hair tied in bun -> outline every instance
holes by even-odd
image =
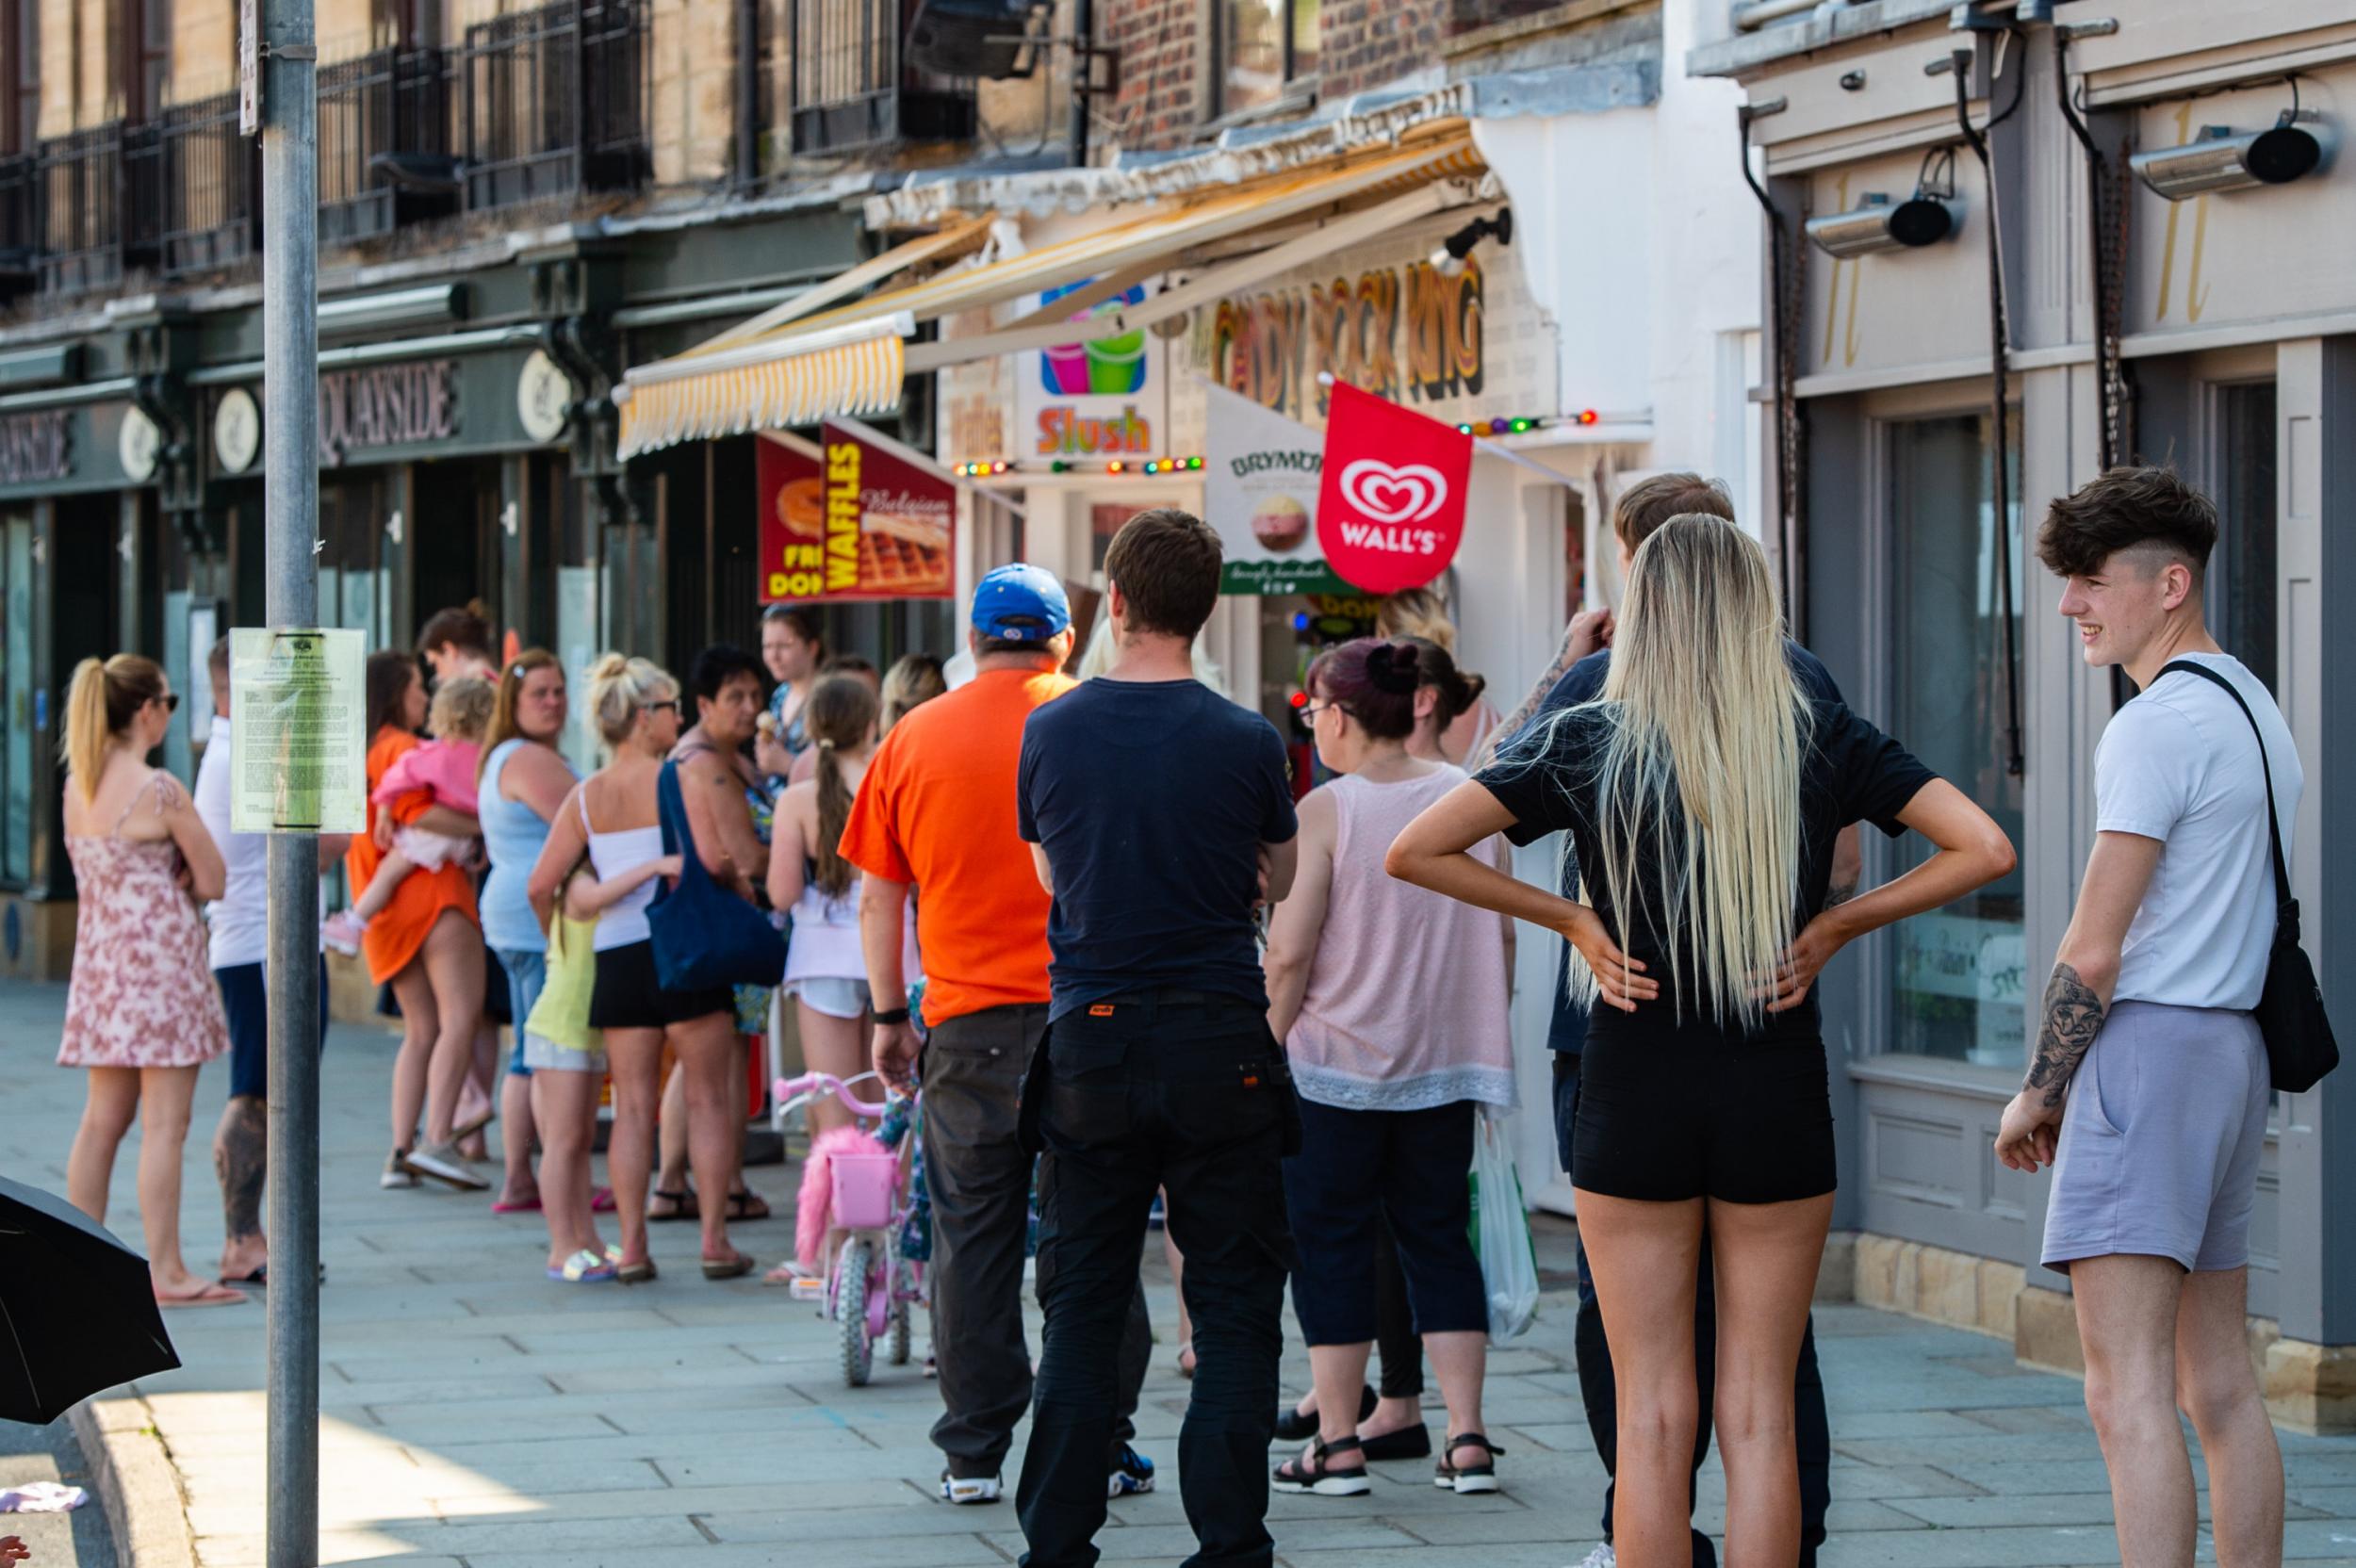
[[[1415,648],[1386,642],[1379,644],[1366,653],[1366,669],[1369,680],[1378,690],[1394,694],[1411,694],[1415,690],[1418,679]]]

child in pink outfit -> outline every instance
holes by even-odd
[[[444,681],[435,694],[427,723],[434,739],[405,753],[388,769],[370,797],[380,808],[413,802],[417,798],[473,816],[478,810],[477,782],[483,738],[489,726],[497,690],[488,680],[469,677]],[[434,870],[454,859],[468,864],[479,841],[396,824],[394,811],[379,811],[377,830],[381,843],[389,839],[388,850],[372,879],[349,910],[330,919],[329,941],[340,947],[337,936],[355,938],[367,922],[389,904],[402,881],[415,870]]]

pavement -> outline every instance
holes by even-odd
[[[711,1285],[697,1273],[693,1226],[654,1228],[661,1280],[645,1287],[560,1285],[543,1279],[545,1236],[536,1217],[494,1217],[484,1197],[379,1189],[391,1036],[338,1024],[327,1046],[323,1090],[321,1561],[443,1568],[596,1568],[653,1560],[700,1568],[809,1561],[890,1568],[1006,1564],[1023,1549],[1010,1506],[951,1509],[934,1497],[940,1459],[926,1440],[939,1397],[917,1365],[877,1367],[870,1387],[842,1384],[834,1331],[810,1307],[751,1280]],[[2103,1470],[2075,1381],[2017,1368],[2004,1343],[1852,1305],[1817,1314],[1836,1450],[1827,1567],[1985,1568],[2118,1563]],[[1532,1332],[1491,1357],[1489,1433],[1507,1449],[1500,1496],[1461,1499],[1430,1485],[1428,1461],[1379,1466],[1371,1497],[1276,1497],[1270,1512],[1281,1561],[1298,1568],[1563,1568],[1594,1545],[1603,1477],[1578,1403],[1569,1296],[1550,1292]],[[264,1561],[263,1317],[258,1305],[171,1315],[185,1366],[99,1401],[91,1429],[160,1443],[178,1477],[195,1564],[242,1568]],[[57,1188],[84,1091],[80,1075],[52,1068],[63,988],[0,984],[0,1171]],[[1173,1300],[1158,1248],[1148,1248],[1148,1287],[1164,1341],[1144,1395],[1138,1446],[1161,1464],[1162,1490],[1115,1503],[1101,1549],[1121,1564],[1174,1563],[1191,1549],[1173,1474],[1186,1386],[1173,1372]],[[2285,1436],[2292,1560],[2356,1566],[2356,1439]],[[201,1082],[188,1158],[183,1224],[192,1265],[217,1257],[221,1227],[207,1148],[227,1079],[216,1067]],[[794,1166],[752,1171],[778,1217],[735,1233],[767,1261],[790,1249]],[[134,1568],[185,1560],[149,1517],[122,1531]],[[1566,1283],[1569,1226],[1538,1221],[1542,1278]],[[0,1478],[46,1478],[60,1460],[0,1447]],[[105,1545],[76,1531],[74,1559],[53,1531],[36,1562],[102,1563]],[[1699,1521],[1713,1533],[1723,1525],[1724,1483],[1713,1460],[1702,1481]],[[117,1230],[135,1236],[129,1147],[117,1172]],[[1287,1386],[1305,1386],[1305,1358],[1288,1331]]]

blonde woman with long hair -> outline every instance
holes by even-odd
[[[1393,875],[1562,934],[1582,957],[1592,1004],[1574,1138],[1574,1191],[1618,1383],[1616,1560],[1624,1568],[1683,1568],[1691,1560],[1687,1481],[1697,1417],[1693,1326],[1700,1250],[1710,1247],[1718,1298],[1715,1414],[1728,1486],[1727,1560],[1740,1564],[1792,1564],[1801,1553],[1792,1380],[1836,1187],[1832,1119],[1814,982],[1835,952],[1873,929],[1949,903],[2011,869],[2013,847],[1988,816],[1840,702],[1808,695],[1792,676],[1774,582],[1759,545],[1724,518],[1687,514],[1665,524],[1636,551],[1608,677],[1598,699],[1546,715],[1399,835],[1386,860]],[[1834,838],[1857,821],[1924,834],[1939,852],[1890,884],[1826,908]],[[1524,843],[1566,829],[1563,897],[1520,883],[1467,851],[1496,832]]]
[[[161,668],[140,655],[122,654],[78,664],[65,702],[63,826],[78,898],[74,956],[58,1065],[87,1069],[89,1096],[67,1164],[68,1200],[94,1219],[105,1221],[115,1156],[135,1118],[142,1123],[138,1188],[155,1299],[166,1307],[227,1305],[246,1300],[244,1294],[190,1273],[182,1256],[179,1223],[183,1152],[198,1070],[230,1049],[224,1009],[208,967],[206,933],[196,905],[221,897],[227,877],[223,858],[178,780],[144,760],[168,733],[178,702]]]

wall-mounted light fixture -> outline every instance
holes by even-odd
[[[1429,258],[1433,269],[1444,276],[1453,277],[1462,273],[1465,260],[1482,238],[1493,237],[1501,245],[1511,245],[1513,231],[1511,208],[1501,208],[1494,217],[1477,219],[1448,236]]]
[[[2135,174],[2155,193],[2172,202],[2207,192],[2291,183],[2315,171],[2323,161],[2323,142],[2299,122],[2315,122],[2315,114],[2293,107],[2282,112],[2272,128],[2240,135],[2224,126],[2204,126],[2194,141],[2135,155],[2129,160]]]
[[[1955,227],[1953,146],[1935,147],[1925,155],[1913,195],[1894,204],[1885,193],[1866,193],[1858,208],[1808,220],[1805,226],[1808,238],[1828,255],[1843,259],[1887,251],[1929,246],[1949,237]]]

